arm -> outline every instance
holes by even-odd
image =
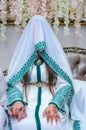
[[[19,101],[23,103],[24,105],[28,105],[27,104],[24,100],[24,96],[21,89],[19,89],[23,87],[22,86],[21,82],[20,82],[15,85],[17,86],[12,86],[8,84],[7,92],[7,96],[8,100],[7,106],[11,106],[14,102]],[[19,86],[20,86],[20,87],[19,88]]]
[[[55,104],[59,111],[64,114],[66,113],[65,108],[65,104],[66,102],[69,106],[69,103],[71,99],[73,94],[73,90],[72,86],[65,81],[59,77],[58,78],[57,83],[55,89],[55,94],[53,98],[52,99],[49,104]]]
[[[18,121],[19,120],[26,117],[27,115],[25,108],[25,104],[26,106],[27,104],[24,100],[24,96],[23,95],[21,87],[22,89],[22,85],[20,81],[16,86],[14,86],[8,85],[7,94],[8,99],[8,103],[7,106],[10,107],[8,111],[8,113],[10,116],[14,116],[17,117]]]
[[[57,83],[54,89],[55,89],[55,93],[52,99],[46,109],[44,110],[43,115],[45,118],[46,116],[47,122],[49,122],[53,123],[54,119],[56,123],[60,121],[60,116],[58,112],[59,111],[63,114],[64,114],[66,113],[65,108],[65,104],[69,104],[70,99],[72,95],[72,87],[67,83],[65,82],[67,81],[65,81],[59,77],[58,78]]]

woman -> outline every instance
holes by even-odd
[[[71,125],[69,114],[70,112],[70,106],[72,98],[74,92],[73,88],[72,77],[71,71],[65,55],[59,42],[52,29],[44,17],[37,15],[39,16],[35,16],[30,20],[23,33],[16,48],[9,68],[8,73],[7,79],[8,89],[7,88],[8,103],[9,111],[8,112],[10,116],[11,126],[12,130],[32,130],[30,129],[37,130],[48,130],[46,129],[53,130],[62,130],[66,129],[71,130],[77,130],[78,124],[79,126],[78,121],[74,122],[74,126]]]

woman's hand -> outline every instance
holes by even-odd
[[[60,120],[60,117],[58,113],[57,107],[53,104],[49,104],[47,108],[44,110],[43,115],[45,118],[46,116],[47,122],[51,122],[51,124],[52,124],[54,120],[57,124]]]
[[[25,108],[25,107],[22,102],[18,101],[14,103],[13,104],[10,108],[8,112],[8,113],[10,116],[14,116],[17,117],[18,121],[19,120],[27,116],[27,114]]]

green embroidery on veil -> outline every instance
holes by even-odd
[[[70,106],[70,105],[74,91],[73,89],[73,85],[71,80],[69,76],[68,77],[67,73],[65,73],[63,69],[59,67],[61,66],[57,65],[55,61],[44,51],[43,50],[40,54],[42,57],[54,71],[57,73],[70,84],[69,86],[71,87],[66,88],[65,86],[65,92],[68,91],[69,91],[69,94],[68,95],[64,95],[64,99],[66,99],[67,101],[68,106]],[[60,100],[57,101],[59,101],[59,105],[63,110],[64,112],[64,108],[63,109],[60,105]],[[61,89],[58,95],[58,98],[60,93],[61,95],[61,91],[64,91],[62,90]],[[70,88],[70,92],[69,90]],[[64,107],[64,105],[62,106]],[[62,89],[63,89],[63,88],[62,87]],[[67,99],[66,98],[67,96]],[[52,102],[52,101],[51,100],[51,102]]]
[[[46,47],[46,43],[43,41],[38,43],[35,45],[35,51],[38,52],[36,51],[41,50],[45,48]]]
[[[30,58],[28,61],[27,59],[27,61],[19,71],[10,79],[9,78],[8,84],[10,84],[10,85],[16,82],[22,78],[27,71],[29,71],[30,67],[34,64],[34,62],[37,58],[37,54],[36,56],[35,51]]]
[[[9,79],[8,83],[7,81],[8,87],[7,91],[8,99],[8,106],[15,101],[21,100],[23,103],[27,105],[27,103],[23,101],[22,93],[21,93],[17,87],[13,86],[12,86],[14,82],[15,84],[18,80],[22,79],[22,78],[26,72],[30,70],[30,67],[34,64],[35,60],[37,60],[38,57],[37,56],[36,51],[39,49],[43,49],[45,47],[45,43],[44,42],[40,42],[36,44],[38,45],[35,46],[35,50],[33,54],[31,55],[30,60],[29,58],[25,64],[24,64],[22,68],[20,68],[20,70],[14,75],[13,75],[11,79]]]
[[[38,43],[35,45],[35,50],[31,56],[30,59],[27,60],[27,61],[19,71],[14,75],[13,76],[10,80],[9,78],[8,84],[12,84],[16,82],[21,79],[26,72],[29,71],[30,68],[34,63],[37,58],[37,54],[35,53],[39,50],[43,50],[46,46],[45,42],[43,41]]]
[[[66,72],[63,72],[65,71],[61,68],[59,67],[61,66],[57,65],[57,63],[44,51],[43,50],[40,54],[42,57],[54,71],[57,73],[70,84],[72,85],[70,86],[73,86],[72,83],[71,79],[69,77]]]

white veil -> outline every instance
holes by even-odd
[[[38,58],[37,51],[39,50],[40,53],[39,54],[47,63],[51,68],[71,86],[71,91],[68,97],[68,104],[70,107],[71,100],[74,92],[73,85],[72,75],[70,67],[65,54],[60,43],[53,30],[47,21],[43,16],[37,15],[31,19],[24,30],[22,35],[14,52],[14,54],[11,61],[8,71],[7,79],[6,80],[7,84],[11,85],[15,85],[15,83],[19,81],[23,77],[25,73],[29,71],[31,67],[37,59]]]
[[[34,62],[37,58],[37,50],[41,51],[40,52],[40,54],[43,58],[53,70],[57,73],[70,84],[72,85],[72,75],[68,62],[61,45],[54,33],[51,27],[47,21],[43,16],[37,15],[30,20],[25,29],[20,39],[16,48],[9,67],[7,79],[7,83],[10,84],[14,84],[23,77],[26,72],[29,71],[30,67],[32,66]]]

